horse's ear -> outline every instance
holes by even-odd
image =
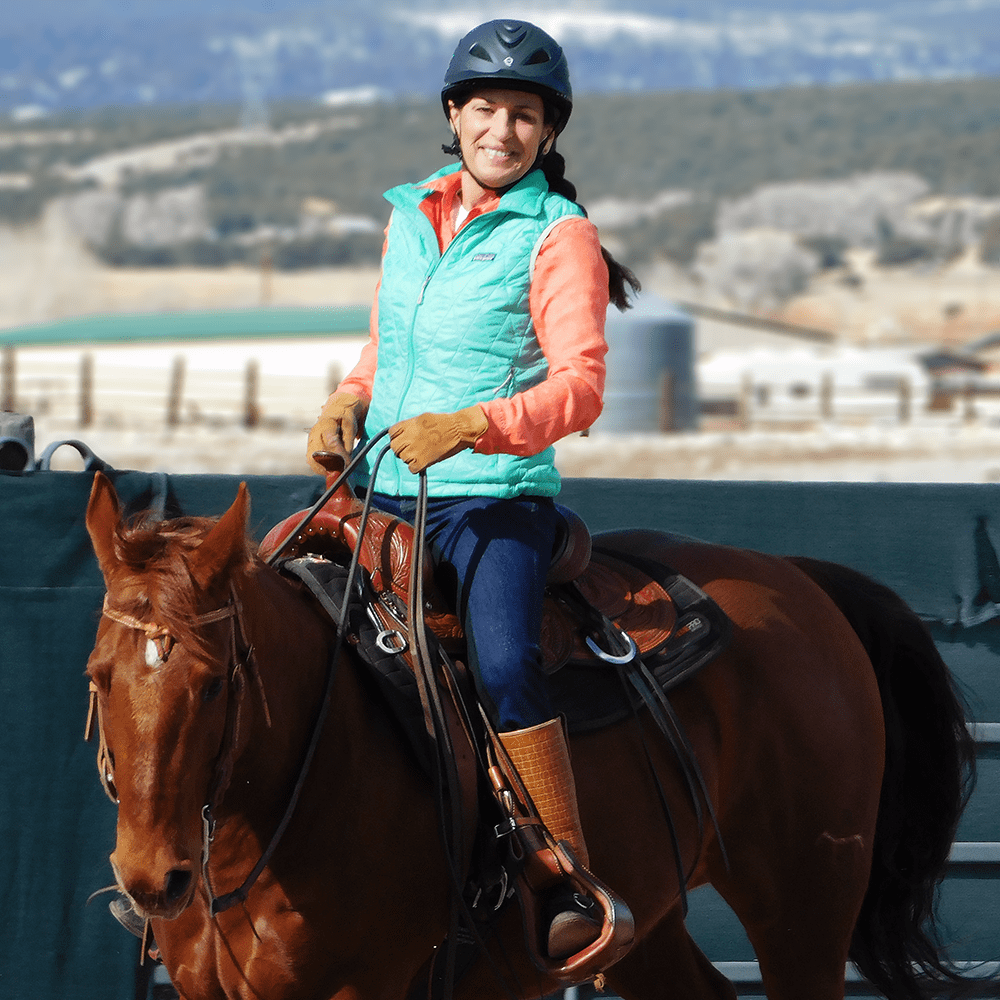
[[[86,513],[86,526],[102,573],[107,583],[119,561],[115,549],[114,541],[121,523],[121,511],[119,499],[112,482],[99,470],[95,475]]]
[[[188,560],[189,570],[194,581],[203,590],[207,589],[216,576],[228,569],[234,559],[246,551],[245,533],[249,510],[249,494],[246,483],[242,481],[236,498],[231,506],[192,553]]]

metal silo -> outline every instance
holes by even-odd
[[[623,313],[609,306],[606,333],[609,346],[604,411],[593,427],[596,432],[613,433],[652,432],[695,429],[697,425],[697,404],[694,367],[694,322],[688,314],[666,300],[645,293],[638,297],[635,307]]]

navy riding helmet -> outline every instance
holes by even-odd
[[[495,20],[480,24],[461,39],[445,74],[441,97],[446,117],[449,111],[448,100],[462,96],[474,83],[487,83],[506,89],[523,90],[537,94],[550,103],[556,114],[555,128],[557,133],[565,127],[572,109],[572,95],[567,61],[562,49],[554,39],[535,25],[523,21]]]

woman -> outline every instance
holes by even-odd
[[[313,453],[352,449],[357,435],[389,427],[392,450],[377,473],[375,503],[384,510],[411,520],[420,470],[428,470],[428,535],[440,576],[451,577],[469,643],[469,658],[485,703],[550,833],[569,844],[580,863],[588,865],[565,738],[551,705],[540,659],[542,599],[558,518],[552,499],[560,487],[552,443],[569,433],[589,427],[601,411],[605,369],[604,320],[609,299],[627,309],[626,283],[638,290],[634,277],[606,254],[564,174],[555,141],[570,116],[572,101],[566,58],[553,38],[526,22],[490,21],[462,38],[446,73],[442,101],[455,141],[444,150],[461,159],[418,184],[401,185],[385,194],[392,206],[369,342],[358,364],[327,401],[308,438],[308,458],[314,469],[323,472]],[[550,903],[549,958],[567,958],[595,939],[599,927],[587,912],[590,903],[566,897]]]

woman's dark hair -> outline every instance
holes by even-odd
[[[623,312],[632,306],[631,295],[641,291],[641,283],[633,271],[616,260],[602,244],[601,251],[609,272],[609,296],[611,303]],[[577,204],[586,216],[586,209],[577,201],[577,191],[575,185],[565,177],[565,158],[555,150],[555,139],[553,145],[536,166],[542,170],[551,192],[558,194]],[[452,94],[450,99],[460,108],[473,96],[476,86],[471,85]],[[559,119],[560,112],[543,97],[546,124],[555,125]],[[456,135],[450,145],[442,145],[442,151],[449,155],[461,156],[460,143]]]
[[[611,303],[623,312],[632,306],[630,294],[638,293],[641,289],[641,283],[635,274],[627,267],[616,260],[602,244],[601,251],[609,272],[609,296]],[[563,196],[579,205],[575,185],[565,177],[565,158],[553,148],[542,159],[540,167],[545,175],[550,191]],[[586,215],[586,210],[580,206]]]

